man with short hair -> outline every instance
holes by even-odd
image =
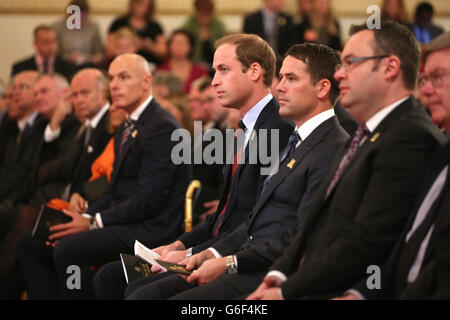
[[[244,17],[243,28],[243,32],[246,33],[255,34],[266,40],[271,46],[277,55],[284,56],[284,55],[291,45],[295,43],[295,31],[293,19],[290,15],[283,12],[285,0],[263,0],[264,3],[263,8]]]
[[[4,221],[0,224],[7,230],[5,237],[0,240],[0,297],[5,299],[16,298],[21,294],[20,290],[18,268],[15,264],[17,238],[24,232],[31,230],[38,216],[40,206],[55,197],[59,197],[63,187],[64,180],[60,180],[57,188],[56,183],[50,182],[49,185],[39,184],[38,179],[41,168],[49,167],[70,150],[73,146],[77,129],[76,120],[73,118],[74,128],[70,134],[64,134],[58,139],[52,143],[45,143],[45,131],[41,131],[40,137],[35,141],[33,158],[31,159],[29,169],[19,186],[11,191],[7,198],[0,206],[0,218],[10,217],[9,224]],[[64,94],[70,93],[68,82],[63,76],[56,74],[39,75],[33,89],[36,108],[39,113],[46,121],[44,125],[52,118],[58,105]],[[49,194],[50,189],[55,192]]]
[[[207,104],[211,96],[211,90],[213,95],[214,100],[216,100],[214,89],[211,85],[212,79],[208,76],[204,76],[194,81],[191,86],[189,94],[189,106],[191,117],[194,122],[195,132],[194,130],[193,144],[194,148],[192,154],[194,178],[201,182],[201,190],[193,211],[193,221],[194,225],[200,223],[207,215],[215,213],[217,209],[218,202],[224,186],[223,172],[225,157],[218,163],[208,163],[202,158],[200,162],[196,161],[198,155],[203,155],[203,151],[209,144],[211,135],[212,131],[220,130],[220,134],[223,140],[222,148],[225,147],[225,131],[221,129],[213,119]],[[199,133],[201,126],[201,135]]]
[[[335,78],[340,81],[341,103],[361,123],[352,138],[339,153],[313,199],[303,232],[298,233],[281,257],[274,263],[258,288],[250,295],[248,299],[311,299],[336,297],[364,276],[369,266],[382,263],[387,257],[405,225],[420,183],[424,175],[423,171],[433,151],[446,140],[412,95],[417,79],[419,63],[419,50],[413,34],[405,27],[393,22],[382,22],[380,29],[368,29],[366,24],[351,27],[351,35],[342,53],[342,66],[335,72]]]
[[[90,267],[102,265],[117,259],[121,253],[132,253],[135,240],[153,247],[174,239],[180,234],[183,219],[184,195],[191,178],[190,165],[174,165],[170,158],[174,144],[171,140],[171,133],[180,126],[170,113],[160,107],[151,94],[151,84],[152,78],[149,65],[145,59],[135,54],[126,54],[118,57],[111,63],[108,74],[109,84],[112,101],[116,107],[125,111],[128,116],[127,121],[117,130],[114,140],[114,169],[108,189],[99,199],[89,205],[85,213],[68,210],[63,211],[72,218],[71,222],[51,227],[50,241],[59,241],[44,256],[34,259],[23,240],[19,245],[20,262],[29,288],[33,287],[33,298],[58,297],[73,299],[86,299],[94,297],[92,283],[93,273]],[[68,277],[67,268],[72,265],[78,265],[81,270],[81,290],[71,290],[65,285]],[[82,92],[74,92],[76,100],[85,98]],[[94,100],[98,97],[90,97]]]
[[[36,105],[33,88],[36,83],[38,76],[38,72],[34,71],[25,71],[16,75],[13,81],[12,92],[12,100],[8,109],[8,117],[16,122],[17,128],[16,134],[9,139],[8,146],[5,152],[3,165],[0,171],[0,202],[8,198],[10,194],[20,187],[29,171],[31,170],[35,153],[44,130],[47,121],[43,116],[39,115]]]
[[[74,76],[71,82],[71,98],[75,112],[83,123],[76,136],[75,141],[65,155],[43,165],[38,172],[39,196],[41,203],[48,201],[48,196],[57,190],[59,196],[65,200],[69,200],[69,196],[74,192],[81,192],[83,185],[91,175],[91,166],[93,162],[103,151],[112,135],[108,132],[109,112],[109,103],[107,99],[107,81],[103,74],[98,69],[83,69]],[[30,298],[60,298],[58,283],[54,278],[56,274],[51,257],[54,250],[38,239],[33,239],[28,231],[18,240],[17,253],[20,266],[25,268],[30,267],[30,273],[26,273],[25,282],[27,289]],[[34,274],[35,265],[42,265],[45,272]],[[53,182],[58,183],[58,188],[48,188]],[[61,131],[55,135],[59,138],[66,133]]]
[[[222,38],[216,43],[217,47],[214,58],[214,68],[216,72],[212,85],[215,89],[217,98],[224,107],[238,110],[241,118],[240,126],[244,143],[229,154],[234,156],[224,165],[224,187],[217,210],[214,214],[210,215],[201,223],[194,227],[192,231],[181,235],[176,241],[154,249],[167,261],[178,262],[193,254],[201,251],[231,232],[245,220],[255,203],[267,176],[260,172],[265,169],[269,169],[270,164],[263,164],[258,154],[265,154],[271,159],[279,155],[279,148],[283,149],[293,128],[290,122],[280,116],[278,112],[279,107],[278,103],[269,92],[275,68],[275,56],[273,51],[265,41],[255,35],[235,34]],[[121,299],[126,285],[123,275],[123,271],[120,261],[107,266],[96,275],[95,282],[97,298]],[[162,273],[148,278],[148,282],[170,275],[170,273]],[[272,149],[271,141],[271,133],[278,134],[279,140]],[[265,146],[267,148],[249,148],[249,143]],[[258,160],[250,163],[250,158]],[[261,135],[265,130],[268,135]],[[240,161],[236,160],[241,157]]]
[[[450,247],[450,235],[449,231],[450,221],[450,144],[447,139],[447,143],[436,151],[425,172],[424,180],[413,207],[412,213],[402,235],[381,269],[380,289],[368,290],[366,278],[354,286],[343,299],[450,299],[450,261],[448,255]],[[450,127],[450,32],[446,32],[429,43],[422,55],[424,66],[424,75],[419,81],[420,93],[428,98],[432,118],[448,135]]]
[[[56,31],[52,27],[45,25],[39,25],[34,30],[34,40],[33,44],[37,53],[34,56],[18,62],[13,65],[11,75],[13,76],[22,71],[27,70],[36,70],[43,74],[56,72],[63,75],[70,80],[77,70],[76,66],[68,61],[62,59],[57,56],[58,47]]]
[[[264,189],[246,221],[230,234],[200,253],[181,263],[187,263],[187,268],[191,270],[194,265],[200,265],[187,280],[185,291],[172,295],[171,299],[232,299],[248,294],[257,287],[264,275],[265,271],[288,244],[294,235],[302,229],[313,194],[325,176],[335,154],[347,139],[348,135],[338,122],[334,114],[333,106],[339,94],[338,83],[333,78],[334,71],[340,62],[338,54],[330,48],[315,44],[305,44],[291,47],[288,51],[280,72],[281,79],[277,87],[280,104],[280,115],[288,117],[295,122],[296,128],[290,137],[290,141],[281,158],[278,171],[266,179]],[[157,283],[141,288],[128,298],[133,299],[146,299],[167,298],[171,296],[158,296],[157,292],[164,292],[170,288],[170,284],[164,284],[166,288]]]
[[[14,120],[10,119],[8,115],[8,110],[10,106],[12,99],[12,82],[6,85],[4,94],[2,98],[2,102],[1,103],[3,107],[2,115],[0,121],[0,168],[1,168],[9,138],[10,135],[15,133],[16,128]]]

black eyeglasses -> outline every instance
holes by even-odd
[[[357,57],[355,56],[349,57],[342,59],[342,63],[341,66],[345,68],[344,69],[348,70],[351,67],[357,63],[362,62],[369,60],[377,59],[381,59],[391,56],[389,55],[379,55],[375,56]]]
[[[441,88],[443,84],[443,80],[446,76],[450,75],[450,71],[440,70],[427,75],[423,74],[419,77],[418,82],[418,84],[419,88],[423,87],[427,82],[429,80],[434,88]]]

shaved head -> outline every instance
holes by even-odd
[[[135,54],[123,54],[114,59],[109,68],[108,74],[109,86],[112,100],[116,107],[125,110],[129,115],[150,96],[152,80],[151,71],[149,64],[142,56]]]

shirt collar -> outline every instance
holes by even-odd
[[[397,107],[409,98],[409,96],[407,96],[401,99],[382,109],[375,114],[368,120],[365,123],[370,132],[373,132],[377,126],[381,123],[383,119]]]
[[[38,67],[43,66],[44,61],[45,59],[41,55],[37,53],[35,56],[35,60],[36,64]],[[48,58],[48,66],[51,67],[53,66],[55,58],[53,55],[52,57]]]
[[[242,119],[243,122],[246,128],[246,132],[250,132],[252,131],[260,113],[273,97],[270,93],[264,97],[247,112]]]
[[[298,129],[296,126],[296,130],[297,130],[302,141],[303,141],[321,124],[327,120],[335,115],[335,112],[333,108],[331,108],[327,110],[322,112],[321,113],[316,115],[302,124]]]
[[[23,132],[27,124],[31,127],[32,126],[33,126],[35,120],[38,115],[39,112],[37,110],[30,114],[29,116],[18,121],[17,120],[17,125],[21,133],[22,132]]]
[[[102,118],[105,113],[109,110],[110,104],[108,103],[106,103],[95,116],[91,119],[87,119],[85,122],[85,126],[89,126],[90,125],[94,130]]]
[[[131,120],[136,121],[138,120],[140,116],[146,108],[148,104],[152,101],[152,95],[149,95],[145,101],[136,109],[132,112],[129,116]]]

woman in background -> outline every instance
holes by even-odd
[[[153,0],[130,0],[128,13],[124,16],[120,17],[113,21],[109,29],[107,48],[107,56],[113,49],[114,44],[113,41],[114,33],[123,27],[127,27],[137,34],[140,40],[138,53],[145,57],[148,61],[157,65],[163,61],[167,53],[167,46],[165,37],[162,29],[158,22],[155,21],[153,17],[155,8],[155,4]]]
[[[381,9],[381,19],[384,20],[389,20],[397,22],[404,25],[408,22],[408,18],[407,14],[403,0],[384,0]]]
[[[313,0],[311,10],[306,18],[298,26],[300,38],[300,43],[308,42],[326,45],[338,51],[342,49],[340,37],[340,26],[333,13],[330,0]]]
[[[184,91],[187,95],[189,93],[192,82],[199,78],[208,74],[208,70],[203,66],[192,61],[192,57],[195,44],[194,39],[190,33],[183,29],[178,29],[173,32],[168,42],[169,49],[168,58],[165,62],[156,69],[156,71],[164,70],[169,71],[182,80]]]

